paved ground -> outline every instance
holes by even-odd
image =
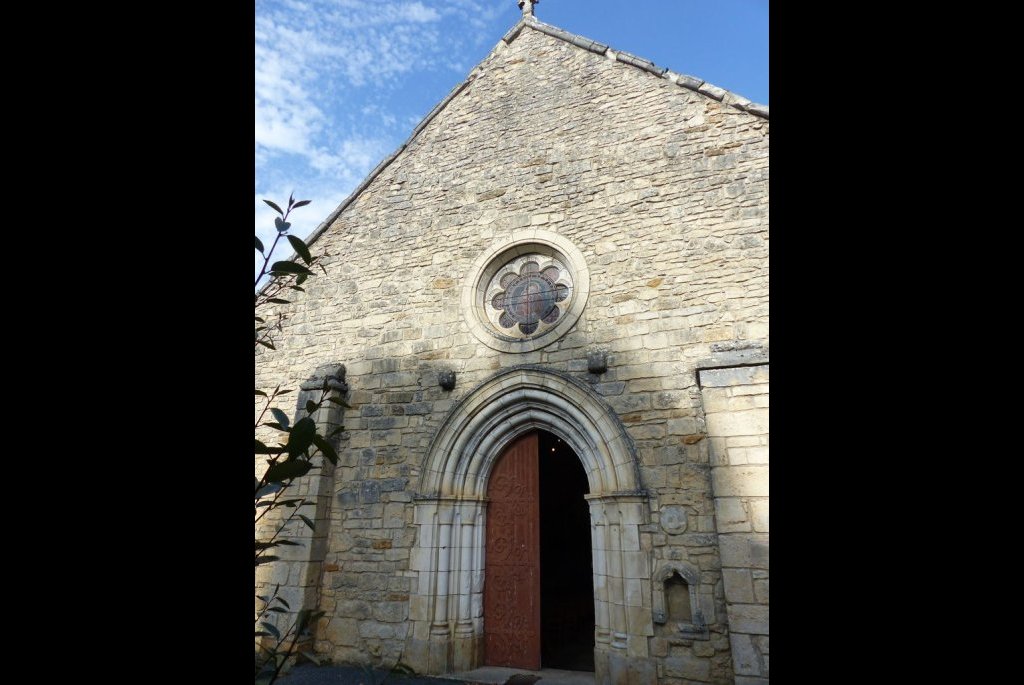
[[[527,676],[536,676],[535,685],[594,685],[595,679],[593,672],[585,672],[554,669],[544,669],[536,671],[489,666],[485,666],[468,672],[453,674],[451,678],[458,678],[468,683],[478,683],[492,685],[501,685],[507,682],[517,682],[508,680],[514,675]],[[520,681],[525,685],[532,679],[528,677]]]
[[[307,664],[292,668],[290,672],[276,681],[282,685],[465,685],[467,681],[424,676],[405,676],[398,673],[390,674],[386,671],[366,669],[350,666],[326,666],[320,667]]]
[[[514,674],[532,674],[540,677],[534,685],[591,685],[595,682],[593,673],[546,669],[539,671],[528,671],[495,667],[484,667],[472,671],[443,678],[427,676],[405,676],[398,673],[390,674],[386,671],[366,669],[350,666],[326,666],[320,667],[307,664],[295,667],[287,674],[277,680],[282,685],[482,685],[503,684]]]

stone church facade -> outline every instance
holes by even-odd
[[[528,5],[522,20],[323,224],[309,242],[328,272],[307,280],[305,295],[278,309],[285,317],[277,348],[256,353],[256,387],[304,387],[277,406],[295,415],[325,376],[335,376],[350,409],[322,409],[316,419],[326,427],[343,423],[338,460],[292,487],[316,504],[306,508],[317,529],[291,525],[286,533],[300,543],[256,580],[259,587],[279,585],[292,610],[316,607],[327,612],[313,631],[314,652],[337,662],[409,665],[422,674],[461,673],[486,664],[593,671],[601,684],[768,683],[768,463],[769,359],[768,108],[701,81],[542,23]]]

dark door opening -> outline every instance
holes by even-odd
[[[589,492],[587,477],[580,460],[570,447],[552,434],[540,430],[539,442],[541,621],[541,662],[543,667],[582,671],[594,671],[594,597],[589,506],[583,496]]]

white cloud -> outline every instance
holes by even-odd
[[[428,77],[443,80],[438,101],[484,55],[478,46],[483,42],[495,41],[505,27],[494,22],[510,6],[518,12],[510,0],[257,0],[254,55],[255,114],[254,118],[256,231],[268,247],[276,235],[273,223],[274,212],[261,201],[265,197],[283,205],[292,190],[314,203],[297,211],[291,233],[304,238],[350,193],[372,168],[401,144],[431,105],[406,99],[403,89]],[[281,259],[291,254],[290,249],[281,249]]]

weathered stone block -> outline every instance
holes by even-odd
[[[324,638],[335,645],[353,647],[358,646],[360,637],[359,634],[359,621],[347,618],[333,617],[328,623],[322,634]]]
[[[708,388],[745,386],[769,382],[769,368],[766,364],[762,365],[699,370],[701,387]]]
[[[363,481],[360,485],[360,494],[359,499],[362,504],[370,504],[380,502],[380,484],[376,481]]]
[[[634,658],[629,660],[628,669],[628,685],[648,685],[657,682],[657,670],[656,665],[652,660],[643,658]]]
[[[710,681],[710,669],[711,665],[709,660],[689,655],[682,655],[669,657],[664,660],[665,674],[671,677],[682,678],[704,682]]]
[[[404,621],[408,616],[408,608],[409,606],[407,602],[385,602],[374,603],[372,611],[372,615],[375,620],[383,622],[395,622]]]
[[[728,612],[730,631],[734,632],[769,635],[769,607],[764,605],[740,604],[729,605]]]
[[[716,498],[725,497],[747,497],[756,496],[767,497],[769,493],[769,471],[768,466],[746,465],[744,466],[730,466],[714,467],[712,471],[713,487]]]
[[[727,568],[722,570],[724,585],[725,583],[725,597],[727,602],[732,603],[754,603],[755,601],[753,586],[749,569],[729,569]]]
[[[754,595],[758,603],[769,604],[769,579],[760,579],[753,582]]]
[[[706,415],[707,428],[709,435],[720,436],[761,435],[769,432],[769,410],[765,408],[760,408],[740,411],[716,412]]]
[[[766,535],[760,535],[756,537],[751,537],[750,542],[751,566],[765,569],[769,569],[769,545]]]
[[[738,498],[720,496],[715,498],[715,510],[718,533],[748,532],[752,529],[744,502]]]
[[[730,635],[730,642],[732,651],[734,672],[738,675],[764,676],[760,654],[752,642],[750,635],[733,632]]]
[[[758,532],[769,533],[769,501],[767,497],[763,499],[752,499],[749,503],[751,510],[751,519],[754,530]]]
[[[667,422],[667,432],[671,435],[688,435],[701,432],[703,428],[696,418],[686,417],[685,418],[671,419]]]
[[[749,568],[751,565],[750,545],[747,536],[740,534],[727,534],[718,536],[719,547],[721,562],[723,567],[732,567]]]

